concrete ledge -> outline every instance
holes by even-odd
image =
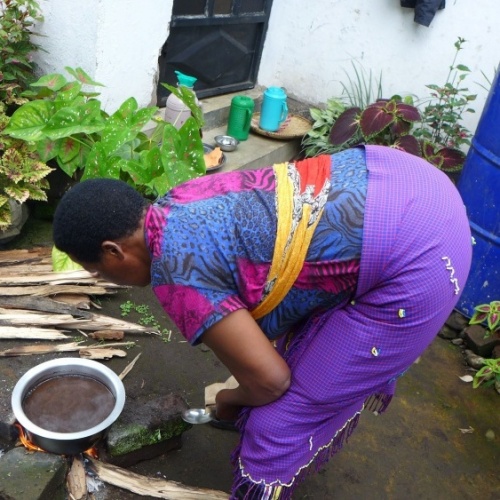
[[[35,452],[30,452],[22,448],[14,448],[0,458],[0,498],[8,500],[66,500],[66,489],[65,482],[68,466],[66,459],[62,456],[49,453]]]

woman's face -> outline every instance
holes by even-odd
[[[88,263],[80,261],[71,256],[71,258],[94,276],[98,276],[105,280],[119,285],[128,286],[145,286],[150,284],[151,280],[149,265],[138,260],[129,257],[125,258],[114,258],[104,254],[100,261],[93,263]]]

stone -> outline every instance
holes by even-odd
[[[500,358],[500,343],[493,348],[491,359],[496,359]]]
[[[481,325],[470,325],[464,330],[465,336],[464,340],[468,347],[476,354],[485,358],[490,358],[495,346],[500,345],[500,336],[497,332],[488,337],[484,337],[487,331],[486,328]]]
[[[468,326],[469,320],[463,315],[457,311],[454,311],[448,318],[445,324],[450,328],[458,332],[462,331],[462,330]]]
[[[8,500],[66,500],[66,487],[65,483],[68,466],[67,460],[63,456],[41,452],[29,452],[25,448],[19,447],[6,452],[0,459],[0,498]]]
[[[465,359],[468,365],[477,370],[478,370],[484,366],[484,358],[480,356],[479,356],[472,351],[470,350],[466,350],[464,351]]]
[[[188,409],[188,405],[180,395],[169,394],[152,399],[140,397],[127,403],[118,420],[111,427],[107,436],[105,446],[106,460],[117,465],[128,466],[146,458],[150,459],[172,449],[177,449],[181,447],[180,435],[193,426],[183,421],[181,415],[183,410]]]
[[[17,440],[19,436],[19,433],[16,427],[12,424],[8,422],[4,422],[0,421],[0,443],[4,443],[8,445],[13,445]]]
[[[457,338],[459,334],[459,332],[451,328],[445,324],[440,330],[437,335],[439,335],[437,336],[446,340],[451,340]]]

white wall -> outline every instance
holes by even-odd
[[[485,73],[491,81],[500,59],[500,6],[498,0],[447,0],[445,9],[437,12],[429,28],[413,23],[414,10],[401,8],[399,0],[317,0],[306,3],[302,0],[274,0],[259,75],[259,83],[264,86],[277,85],[286,87],[288,94],[310,103],[324,103],[328,98],[340,96],[342,92],[341,82],[348,83],[346,73],[353,77],[352,61],[356,61],[377,77],[381,70],[385,98],[395,94],[412,94],[420,98],[430,96],[425,84],[444,84],[455,52],[454,44],[459,36],[467,40],[459,56],[459,62],[469,67],[471,74],[465,81],[466,86],[479,96],[472,106],[476,109],[476,115],[469,115],[466,124],[471,131],[475,129],[488,93],[477,84],[489,85],[480,72]]]
[[[454,53],[454,44],[459,36],[467,40],[458,60],[473,71],[466,81],[472,93],[478,93],[478,99],[474,105],[477,115],[471,115],[466,124],[473,131],[477,123],[487,94],[477,83],[487,84],[481,70],[492,80],[500,55],[500,7],[497,0],[448,0],[446,9],[438,12],[429,29],[413,22],[413,9],[401,9],[399,0],[274,0],[270,22],[257,82],[263,86],[277,85],[285,87],[290,95],[311,104],[324,103],[328,98],[342,95],[341,82],[347,83],[346,73],[352,76],[352,61],[357,61],[377,76],[382,72],[384,96],[409,93],[421,98],[429,96],[425,84],[444,84]],[[37,40],[48,52],[39,52],[35,58],[44,73],[63,71],[64,66],[81,67],[96,80],[106,85],[100,94],[107,110],[112,111],[128,97],[134,96],[142,107],[155,102],[156,82],[160,49],[168,36],[173,0],[39,0],[46,21],[35,28],[46,37]]]
[[[158,58],[162,46],[168,36],[170,18],[173,0],[146,0],[139,2],[131,0],[40,0],[40,5],[44,18],[44,22],[36,26],[36,31],[45,37],[35,39],[47,52],[37,52],[35,60],[43,73],[64,72],[64,66],[81,67],[96,81],[105,84],[104,88],[97,88],[101,93],[100,97],[106,110],[112,112],[126,99],[132,96],[138,100],[140,106],[146,106],[156,102],[156,81],[158,70]]]

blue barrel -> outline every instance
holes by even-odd
[[[500,299],[500,277],[499,273],[500,263],[500,69],[496,76],[489,94],[474,136],[457,186],[466,207],[474,241],[472,263],[470,274],[457,307],[459,311],[469,318],[473,314],[474,306]]]

